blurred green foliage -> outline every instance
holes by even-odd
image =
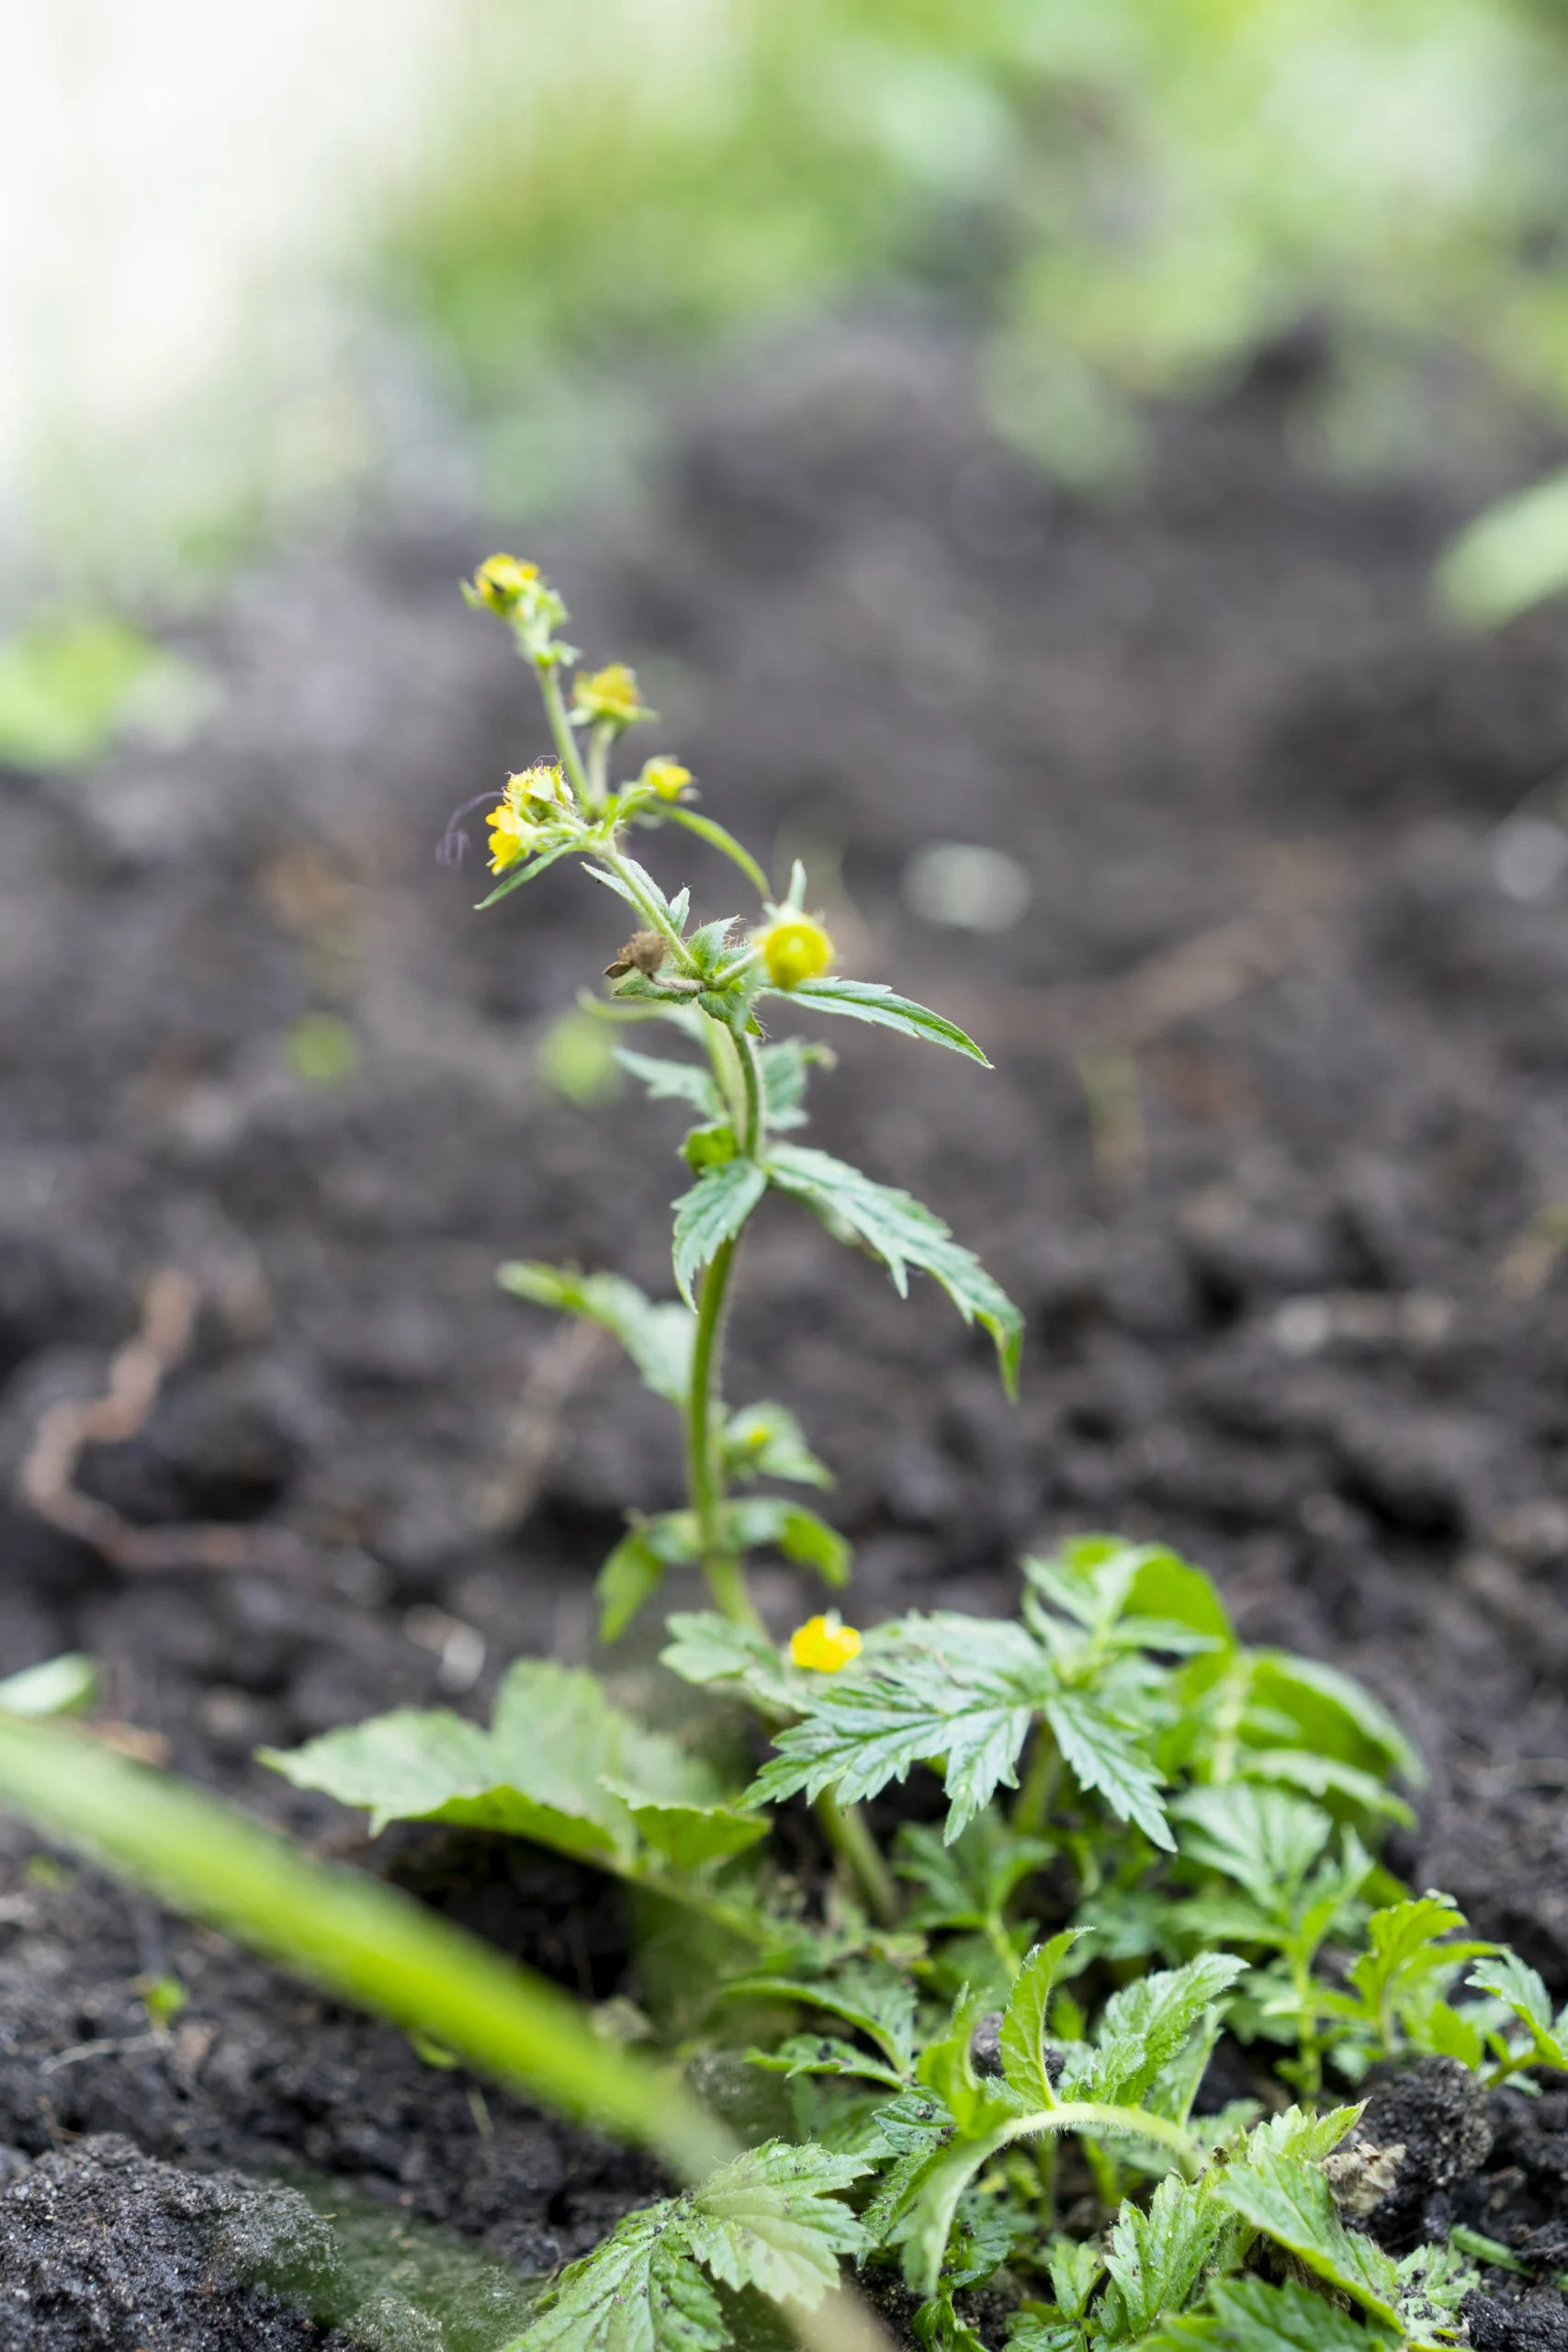
[[[37,772],[85,765],[106,750],[165,667],[168,658],[135,628],[108,615],[44,614],[0,647],[0,762]]]
[[[1408,368],[1442,352],[1554,416],[1568,412],[1568,13],[1562,0],[718,0],[635,10],[626,0],[578,0],[569,41],[541,0],[498,17],[477,55],[473,97],[434,171],[392,228],[388,266],[399,300],[443,347],[487,428],[497,486],[525,504],[550,493],[647,362],[680,362],[720,335],[888,283],[956,290],[990,320],[989,396],[998,423],[1066,474],[1113,477],[1135,456],[1142,399],[1214,389],[1258,344],[1316,314],[1326,321],[1338,367],[1310,430],[1339,463],[1381,463],[1422,430]]]

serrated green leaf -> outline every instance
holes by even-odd
[[[837,1238],[860,1241],[885,1263],[900,1295],[906,1295],[909,1268],[928,1272],[942,1286],[966,1323],[978,1322],[993,1338],[1007,1393],[1015,1393],[1023,1328],[1021,1316],[972,1252],[953,1241],[947,1225],[907,1193],[877,1183],[847,1163],[807,1147],[780,1145],[768,1156],[768,1181],[810,1207]]]
[[[1115,1719],[1082,1691],[1064,1691],[1046,1698],[1043,1710],[1065,1760],[1083,1789],[1098,1792],[1119,1819],[1132,1820],[1155,1845],[1172,1852],[1177,1845],[1168,1822],[1161,1792],[1162,1776]]]
[[[1032,1721],[1032,1692],[1015,1674],[970,1672],[933,1656],[886,1656],[872,1652],[810,1696],[806,1719],[775,1736],[776,1755],[759,1776],[750,1794],[753,1802],[775,1802],[804,1788],[811,1797],[835,1783],[844,1803],[874,1795],[893,1780],[903,1780],[914,1762],[942,1758],[950,1805],[946,1835],[955,1838],[1001,1785],[1017,1786],[1016,1762]]]
[[[758,1162],[738,1156],[710,1170],[674,1204],[673,1265],[678,1288],[690,1306],[694,1277],[710,1262],[720,1248],[737,1236],[767,1188],[768,1177]]]
[[[748,2050],[747,2062],[763,2071],[779,2073],[790,2080],[804,2075],[847,2077],[879,2083],[900,2090],[905,2077],[893,2066],[840,2039],[818,2034],[792,2035],[774,2051]]]
[[[1058,2308],[1068,2319],[1077,2320],[1084,2314],[1095,2287],[1106,2267],[1105,2250],[1098,2239],[1074,2240],[1062,2234],[1051,2237],[1045,2250],[1046,2266]]]
[[[1096,2029],[1096,2047],[1076,2066],[1070,2062],[1062,2080],[1065,2091],[1071,2075],[1074,2094],[1129,2105],[1141,2098],[1162,2068],[1174,2058],[1199,2018],[1247,1973],[1246,1962],[1230,1953],[1206,1952],[1176,1970],[1154,1972],[1117,1990],[1106,2004]]]
[[[667,1626],[675,1638],[660,1654],[662,1663],[684,1680],[697,1687],[731,1687],[772,1713],[796,1713],[808,1704],[821,1679],[794,1668],[787,1657],[763,1634],[736,1625],[713,1611],[672,1613]]]
[[[1276,2288],[1259,2278],[1247,2277],[1216,2282],[1200,2312],[1164,2319],[1140,2347],[1140,2352],[1390,2352],[1391,2339],[1292,2279]]]
[[[606,1330],[621,1343],[651,1392],[678,1407],[683,1404],[688,1385],[695,1320],[688,1306],[672,1302],[654,1303],[635,1284],[611,1273],[582,1274],[574,1270],[529,1261],[511,1261],[499,1267],[496,1278],[501,1286],[530,1302],[581,1317]]]
[[[1059,1980],[1077,1973],[1066,1965],[1081,1931],[1068,1928],[1033,1950],[1027,1956],[1015,1981],[1000,2030],[999,2041],[1003,2075],[1009,2085],[1032,2110],[1053,2107],[1056,2098],[1044,2063],[1051,1997]]]
[[[701,1804],[651,1802],[632,1783],[607,1779],[604,1786],[626,1805],[644,1841],[676,1870],[693,1872],[714,1861],[729,1859],[750,1849],[767,1834],[769,1825],[766,1818],[724,1804]]]
[[[764,1107],[768,1127],[780,1132],[805,1125],[804,1102],[809,1068],[814,1060],[832,1061],[827,1048],[811,1046],[798,1037],[774,1041],[761,1047],[759,1056],[762,1080]]]
[[[371,1813],[374,1831],[394,1819],[434,1819],[524,1836],[569,1854],[626,1869],[632,1860],[636,1840],[631,1815],[606,1781],[627,1780],[647,1802],[705,1804],[718,1795],[710,1772],[662,1736],[647,1732],[613,1708],[592,1675],[543,1659],[515,1661],[502,1679],[489,1733],[447,1711],[400,1710],[320,1737],[293,1751],[261,1750],[261,1758],[298,1785],[317,1788]]]
[[[1444,1895],[1429,1890],[1425,1895],[1372,1912],[1367,1923],[1368,1950],[1352,1963],[1348,1977],[1371,2015],[1436,1973],[1491,1951],[1492,1946],[1480,1942],[1442,1940],[1466,1925],[1463,1914]]]
[[[912,1928],[984,1928],[989,1920],[1001,1918],[1013,1893],[1021,1881],[1051,1860],[1057,1849],[1051,1841],[1014,1832],[994,1808],[987,1807],[950,1844],[927,1824],[901,1824],[895,1840],[893,1866],[897,1875],[913,1882],[923,1890],[908,1910],[905,1922]]]
[[[1244,1887],[1265,1917],[1278,1921],[1289,1917],[1292,1898],[1334,1832],[1332,1819],[1321,1808],[1269,1787],[1241,1781],[1217,1786],[1187,1790],[1173,1804],[1183,1856],[1204,1868],[1216,1870]]]
[[[1371,2239],[1348,2233],[1340,2220],[1326,2179],[1318,2166],[1299,2156],[1267,2152],[1246,2165],[1230,2167],[1215,2179],[1213,2195],[1326,2280],[1353,2297],[1373,2318],[1398,2328],[1396,2265]]]
[[[650,874],[636,861],[623,853],[620,858],[621,872],[588,864],[583,869],[586,873],[630,904],[646,922],[650,909],[655,910],[676,929],[681,928],[675,908]]]
[[[1478,1961],[1465,1980],[1469,1986],[1491,1994],[1513,2009],[1516,2015],[1538,2034],[1548,2032],[1553,2018],[1549,1993],[1540,1974],[1507,1948]]]
[[[1291,2155],[1308,2161],[1320,2161],[1331,2153],[1356,2125],[1363,2111],[1363,2105],[1337,2107],[1317,2117],[1294,2105],[1263,2120],[1247,2137],[1232,2163],[1248,2163],[1278,2155]]]
[[[840,1969],[832,1977],[803,1978],[767,1973],[753,1973],[730,1982],[724,1989],[731,1997],[769,1996],[787,1998],[855,2026],[874,2042],[904,2080],[914,2071],[915,1989],[909,1979],[887,1963],[866,1962]]]
[[[722,2352],[730,2340],[716,2298],[682,2242],[683,2200],[668,2200],[627,2216],[588,2258],[569,2267],[554,2291],[549,2310],[504,2352]]]
[[[826,1489],[835,1485],[834,1476],[809,1449],[797,1419],[787,1408],[767,1399],[740,1409],[730,1418],[724,1437],[725,1464],[730,1477],[746,1479],[765,1476]]]
[[[774,2141],[748,2152],[713,2174],[684,2203],[682,2232],[691,2251],[716,2278],[735,2290],[750,2285],[770,2297],[815,2309],[838,2280],[840,2257],[862,2252],[869,2243],[861,2222],[841,2199],[841,2193],[872,2168],[869,2160]]]
[[[1146,2211],[1127,2200],[1112,2230],[1108,2263],[1115,2301],[1114,2312],[1102,2306],[1099,2323],[1105,2333],[1134,2339],[1147,2333],[1164,2313],[1181,2311],[1190,2298],[1205,2265],[1232,2220],[1230,2214],[1209,2193],[1205,2185],[1168,2177],[1157,2185]]]
[[[705,1119],[717,1122],[725,1116],[725,1108],[710,1071],[700,1066],[645,1055],[628,1048],[613,1047],[614,1059],[646,1086],[649,1099],[681,1101],[692,1106]]]
[[[787,990],[764,989],[759,993],[783,996],[813,1008],[889,1028],[908,1036],[939,1044],[969,1056],[987,1068],[992,1067],[979,1046],[957,1025],[927,1008],[896,994],[887,985],[839,978],[823,978],[802,983]]]
[[[741,1551],[772,1544],[792,1562],[814,1568],[829,1587],[841,1587],[848,1579],[852,1555],[847,1540],[811,1510],[782,1497],[751,1497],[726,1506],[726,1525],[733,1546]]]
[[[1321,1662],[1267,1649],[1252,1655],[1252,1695],[1255,1705],[1287,1718],[1295,1731],[1295,1744],[1314,1753],[1328,1756],[1379,1775],[1398,1774],[1414,1786],[1423,1785],[1427,1775],[1422,1760],[1387,1709],[1351,1677]]]

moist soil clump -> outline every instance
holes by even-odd
[[[1030,1317],[1023,1400],[1014,1411],[941,1297],[905,1304],[781,1204],[761,1211],[739,1286],[731,1393],[784,1396],[840,1476],[830,1511],[857,1546],[852,1610],[1011,1607],[1018,1552],[1093,1525],[1172,1541],[1215,1571],[1245,1636],[1334,1659],[1378,1690],[1425,1749],[1432,1780],[1389,1859],[1416,1885],[1440,1885],[1568,1996],[1568,1298],[1553,1215],[1568,1197],[1568,928],[1550,883],[1499,857],[1499,827],[1568,762],[1568,625],[1553,611],[1460,644],[1431,617],[1428,565],[1471,496],[1453,486],[1335,488],[1299,470],[1275,383],[1165,424],[1143,490],[1098,511],[1053,490],[984,429],[969,344],[938,325],[872,320],[802,337],[717,391],[675,441],[642,509],[564,522],[533,547],[568,589],[580,641],[632,661],[714,813],[782,865],[805,855],[843,959],[962,1020],[998,1066],[834,1032],[811,1138],[926,1198],[983,1257]],[[104,1660],[110,1712],[177,1765],[341,1853],[364,1842],[342,1814],[258,1768],[253,1754],[404,1702],[487,1710],[498,1670],[518,1651],[591,1655],[592,1579],[626,1508],[681,1499],[675,1430],[619,1363],[494,1289],[508,1253],[612,1266],[668,1295],[667,1204],[682,1182],[660,1106],[564,1100],[548,1070],[592,1091],[556,1028],[621,937],[598,897],[560,870],[480,920],[478,850],[456,878],[431,855],[453,808],[546,749],[519,665],[454,591],[491,537],[479,527],[299,553],[252,575],[187,649],[216,681],[215,714],[184,749],[130,744],[89,776],[0,778],[0,1671],[78,1647]],[[67,2173],[88,2136],[117,2132],[185,2179],[303,2164],[393,2217],[457,2233],[515,2274],[573,2257],[658,2185],[646,2164],[531,2114],[80,1871],[45,1867],[14,1831],[0,1852],[0,2142]],[[378,1865],[593,2000],[637,1990],[619,1899],[586,1872],[491,1842],[404,1835],[376,1849]],[[17,1492],[47,1407],[99,1394],[152,1275],[175,1268],[195,1287],[195,1323],[139,1433],[85,1453],[80,1486],[142,1535],[115,1556],[41,1519]],[[1491,2101],[1489,2153],[1397,2180],[1400,2232],[1442,2198],[1461,2219],[1518,2174],[1486,2235],[1568,2222],[1551,2088]],[[1029,910],[1002,933],[941,926],[905,871],[935,841],[1002,851],[1028,877]],[[1533,2254],[1529,2292],[1489,2278],[1473,2340],[1543,2344],[1559,2257]],[[706,920],[736,905],[727,867],[651,853]],[[603,1662],[630,1701],[659,1707],[651,1626]],[[170,1970],[191,1995],[168,2034],[151,2034],[135,1982]],[[758,1597],[781,1629],[815,1605],[784,1569],[762,1571]],[[159,1566],[198,1521],[220,1528],[221,1566]],[[1404,2118],[1406,2152],[1460,2124]]]

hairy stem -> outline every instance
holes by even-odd
[[[687,973],[693,968],[692,957],[678,929],[664,908],[649,896],[638,883],[626,858],[614,847],[601,851],[605,864],[621,880],[636,910],[649,928],[664,939],[675,962]]]
[[[581,805],[587,809],[593,806],[592,790],[574,732],[568,717],[557,671],[552,662],[535,658],[535,666],[546,711],[559,758]]]
[[[723,1463],[723,1408],[720,1389],[724,1322],[737,1244],[733,1238],[722,1244],[706,1269],[700,1291],[686,1412],[689,1492],[697,1524],[701,1565],[718,1609],[730,1622],[761,1631],[761,1622],[747,1591],[739,1559],[724,1537],[722,1514],[727,1491]]]
[[[815,1812],[831,1848],[853,1876],[877,1925],[887,1927],[895,1926],[899,1916],[899,1900],[895,1882],[857,1804],[840,1805],[834,1790],[826,1790],[815,1801]]]

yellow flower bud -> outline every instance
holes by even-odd
[[[825,974],[833,960],[834,949],[830,937],[820,924],[806,915],[786,915],[774,922],[756,937],[768,977],[773,987],[788,989]]]
[[[837,1610],[812,1617],[795,1631],[788,1650],[792,1662],[799,1668],[828,1673],[837,1672],[860,1654],[863,1640],[859,1631],[842,1623]]]
[[[669,801],[680,800],[686,787],[693,782],[691,772],[677,760],[668,757],[657,757],[645,763],[639,780],[643,784],[651,786],[658,797]]]
[[[573,718],[579,722],[608,724],[618,730],[640,719],[650,718],[655,715],[642,705],[635,672],[622,663],[613,663],[599,672],[579,676],[574,684]]]
[[[473,598],[499,614],[507,615],[513,609],[532,584],[539,579],[539,567],[507,554],[497,554],[489,559],[478,568],[472,586]]]

